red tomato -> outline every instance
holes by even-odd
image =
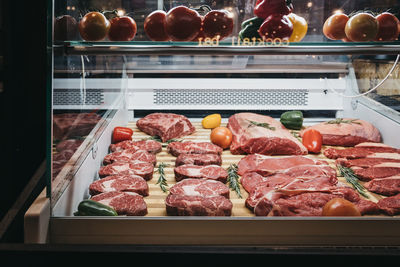
[[[172,41],[191,41],[197,36],[200,31],[202,21],[201,17],[197,11],[188,8],[184,6],[178,6],[173,8],[167,13],[166,18],[166,24],[165,29],[167,33],[170,37]]]
[[[347,15],[343,14],[335,14],[331,16],[325,21],[323,28],[323,32],[325,36],[329,39],[334,40],[341,40],[346,38],[345,28],[349,18]]]
[[[231,13],[225,10],[214,10],[207,13],[204,18],[203,23],[203,29],[205,37],[213,38],[219,36],[219,40],[222,40],[227,37],[232,33],[233,29],[233,17]]]
[[[79,31],[81,36],[83,40],[90,41],[98,41],[102,40],[106,37],[110,27],[110,23],[109,22],[103,14],[99,12],[90,12],[85,15],[79,23]]]
[[[110,20],[110,24],[111,24],[110,28],[108,32],[108,37],[110,41],[130,41],[135,37],[137,30],[137,26],[135,20],[130,17],[126,16],[123,16],[119,17],[115,17]]]
[[[322,136],[320,132],[314,129],[309,129],[304,132],[302,138],[302,142],[309,152],[314,153],[320,153],[322,146]]]
[[[57,17],[54,23],[54,40],[60,41],[71,40],[75,40],[77,36],[78,30],[78,24],[76,20],[72,16],[68,15],[65,15]]]
[[[289,40],[293,32],[293,25],[292,23],[287,16],[278,14],[273,14],[266,19],[260,27],[259,30],[259,34],[264,40],[271,39],[273,40],[277,38],[284,40]]]
[[[361,214],[357,207],[351,202],[343,198],[333,198],[324,205],[322,213],[323,216],[361,216]]]
[[[354,42],[364,42],[371,41],[375,39],[378,33],[378,29],[379,27],[378,22],[376,18],[370,14],[366,13],[360,13],[351,17],[346,24],[345,31],[347,38]]]
[[[291,13],[293,9],[293,7],[291,3],[287,6],[286,0],[258,0],[254,8],[254,15],[260,18],[266,19],[271,15],[276,14],[283,15],[287,15]]]
[[[116,143],[127,140],[131,140],[132,139],[133,131],[132,129],[125,127],[115,127],[113,132],[112,139],[112,143]]]
[[[214,128],[211,132],[210,139],[212,143],[221,147],[221,148],[225,149],[229,147],[232,141],[232,132],[226,127],[216,127],[218,128]]]
[[[161,10],[156,10],[148,15],[145,20],[144,23],[144,30],[146,34],[151,40],[156,41],[169,41],[170,39],[169,35],[167,34],[165,30],[166,20],[166,12],[165,12]]]
[[[399,33],[399,26],[400,22],[398,18],[392,14],[387,12],[384,12],[376,17],[377,20],[379,24],[379,28],[378,33],[375,39],[377,41],[392,41],[397,40]]]

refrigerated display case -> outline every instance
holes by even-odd
[[[243,22],[254,17],[254,9],[261,1],[232,0],[228,1],[150,1],[78,1],[66,0],[62,1],[49,1],[49,16],[48,123],[47,166],[48,174],[46,191],[35,201],[25,216],[25,235],[27,243],[64,243],[181,245],[306,246],[398,246],[400,238],[399,217],[379,214],[350,217],[276,217],[256,216],[244,205],[248,193],[240,186],[241,195],[231,190],[230,199],[233,204],[232,215],[227,217],[167,216],[165,204],[166,193],[159,187],[157,166],[165,162],[165,177],[169,187],[175,184],[174,171],[175,158],[166,151],[166,142],[157,157],[157,163],[152,179],[148,181],[149,195],[144,198],[148,211],[147,216],[74,216],[81,201],[90,198],[89,185],[99,179],[98,172],[104,158],[108,154],[114,127],[121,126],[133,129],[133,141],[153,138],[137,128],[136,121],[151,113],[164,112],[186,115],[197,129],[194,134],[182,137],[182,141],[197,141],[210,142],[210,129],[203,128],[201,122],[205,116],[215,113],[222,114],[222,126],[226,126],[229,116],[241,112],[250,112],[267,115],[278,119],[284,111],[301,110],[304,115],[304,127],[339,118],[357,118],[371,123],[380,131],[384,144],[400,149],[399,66],[400,44],[399,40],[357,42],[327,39],[323,32],[323,24],[330,15],[342,13],[351,14],[367,10],[374,16],[388,10],[399,17],[400,5],[399,1],[332,1],[292,0],[293,11],[307,21],[308,29],[306,36],[300,42],[289,42],[287,37],[270,39],[239,39]],[[203,12],[202,5],[207,5],[213,10],[225,10],[233,21],[232,33],[225,39],[206,38],[187,41],[152,41],[144,31],[145,18],[155,10],[168,10],[181,5]],[[132,41],[110,41],[107,37],[98,41],[84,41],[77,26],[87,12],[115,10],[118,15],[130,15],[136,22],[137,32]],[[232,164],[237,164],[245,155],[234,155],[227,149],[222,154],[222,167],[226,169]],[[310,158],[327,160],[335,168],[335,162],[326,158],[323,154],[308,154]],[[367,192],[367,197],[375,203],[386,196]],[[68,22],[60,23],[62,15],[69,15]]]

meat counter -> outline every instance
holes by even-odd
[[[108,4],[86,1],[65,1],[52,5],[49,23],[52,36],[48,41],[52,60],[49,73],[49,105],[48,186],[25,215],[25,236],[28,243],[154,244],[161,245],[239,245],[248,246],[275,245],[358,246],[399,245],[400,236],[396,206],[393,213],[385,212],[380,201],[396,195],[400,122],[398,99],[399,24],[396,18],[400,7],[396,0],[382,7],[368,0],[351,3],[347,1],[276,1],[276,7],[271,9],[271,1],[191,1],[180,3],[161,1],[112,1]],[[322,210],[333,196],[353,201],[359,216],[323,216]],[[361,171],[378,172],[365,177],[369,180],[382,177],[392,181],[390,194],[374,190],[362,179],[351,182],[341,169],[345,164],[354,176],[362,177]],[[312,128],[321,134],[322,148],[315,152],[305,144],[305,129]],[[114,175],[139,176],[140,186],[130,184],[134,189],[117,190]],[[255,205],[250,204],[255,191],[248,189],[258,179],[276,183],[265,191]],[[281,125],[283,113],[298,111],[303,116],[299,129]],[[213,140],[212,133],[217,126],[229,131],[233,140],[226,146]],[[383,159],[383,169],[367,166],[350,165],[353,158]],[[338,148],[361,150],[367,156],[331,156]],[[105,213],[119,216],[102,216],[90,213],[90,205],[98,205]],[[215,114],[220,120],[214,128],[205,124],[206,116]],[[256,168],[254,172],[243,171],[259,161],[269,161],[265,169]],[[192,186],[212,187],[212,196],[204,196]],[[289,170],[299,166],[307,166],[304,174],[296,174]],[[158,148],[134,148],[140,143],[155,144]],[[115,148],[123,140],[130,142],[129,149]],[[341,124],[353,129],[341,134],[338,129]],[[395,21],[395,34],[390,35],[390,20]],[[117,206],[112,203],[115,195],[123,197]],[[220,173],[216,177],[208,173],[211,166]],[[202,153],[215,156],[201,159],[193,157]],[[291,165],[293,158],[309,162]],[[392,14],[380,14],[390,6]],[[276,198],[290,203],[277,205]],[[331,135],[337,136],[336,141],[327,142]],[[174,146],[186,146],[180,153]],[[383,33],[378,27],[389,24]],[[117,162],[117,157],[125,157],[125,162]],[[182,182],[191,183],[190,187],[183,188]],[[179,17],[186,17],[186,23],[179,22]],[[90,10],[115,10],[102,13]],[[271,162],[279,166],[271,171]],[[271,208],[265,212],[265,200]],[[193,164],[196,160],[211,163]],[[324,173],[315,175],[313,168]],[[145,162],[136,160],[146,155]],[[117,136],[118,126],[124,130]],[[127,131],[128,139],[120,139]],[[375,13],[364,12],[366,7]],[[95,23],[103,25],[93,29]],[[111,192],[112,198],[103,195]],[[353,141],[347,143],[349,134]]]

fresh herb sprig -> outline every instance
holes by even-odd
[[[238,171],[238,166],[235,164],[231,164],[228,168],[228,177],[229,187],[233,192],[234,190],[239,197],[239,198],[243,198],[242,197],[240,189],[239,178],[237,171]]]
[[[366,193],[366,191],[365,187],[361,184],[360,183],[358,178],[354,173],[352,169],[346,167],[340,166],[342,165],[337,165],[339,171],[341,175],[345,178],[347,182],[351,184],[355,190],[357,190],[360,194],[366,198],[370,198],[369,197]]]
[[[326,124],[338,124],[338,125],[342,123],[353,124],[357,124],[361,125],[361,123],[356,121],[358,120],[356,119],[346,120],[342,118],[337,118],[337,119],[326,122]]]
[[[262,123],[254,121],[250,121],[249,119],[250,124],[249,127],[252,126],[256,126],[266,128],[270,130],[276,130],[276,128],[271,126],[269,125],[271,124],[266,123]]]
[[[169,191],[168,186],[168,184],[165,175],[164,168],[169,166],[168,165],[162,162],[160,163],[159,164],[157,170],[155,171],[159,173],[159,175],[160,175],[158,180],[156,184],[159,184],[160,187],[163,192],[166,193]]]
[[[181,142],[184,140],[180,139],[173,139],[167,140],[164,144],[163,142],[159,136],[150,136],[152,137],[148,137],[141,140],[152,140],[162,143],[162,146],[165,147],[169,144],[173,142]]]

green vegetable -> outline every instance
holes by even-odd
[[[275,127],[271,127],[270,124],[266,123],[263,123],[252,121],[249,120],[250,123],[248,127],[254,126],[261,127],[271,130],[276,130],[276,128]]]
[[[242,197],[240,189],[239,177],[237,171],[238,173],[238,166],[235,164],[231,164],[228,168],[228,176],[229,188],[234,191],[235,191],[239,198],[243,198]]]
[[[73,214],[76,216],[115,216],[119,215],[117,213],[112,207],[108,206],[96,201],[88,199],[89,200],[84,200],[79,203],[78,207],[78,211]]]
[[[347,182],[351,184],[355,190],[357,190],[360,194],[366,198],[369,198],[369,196],[367,195],[365,187],[361,184],[360,183],[358,178],[354,173],[352,169],[346,167],[340,166],[342,165],[337,165],[339,171],[341,175],[345,178]]]
[[[345,120],[343,118],[339,118],[331,121],[326,122],[326,124],[338,124],[338,125],[342,123],[351,124],[357,124],[361,125],[361,123],[356,121],[358,120],[357,119]]]
[[[253,18],[252,18],[243,22],[242,25],[242,29],[239,33],[238,37],[240,38],[238,39],[244,40],[245,38],[249,38],[250,40],[253,38],[261,38],[258,32],[259,29],[261,25],[264,21],[264,19],[256,17],[255,17]]]
[[[280,121],[286,128],[294,130],[298,130],[302,129],[304,117],[303,119],[303,113],[300,111],[290,111],[283,113],[281,116]]]
[[[158,172],[160,174],[159,178],[156,184],[159,184],[160,187],[163,192],[166,193],[169,191],[168,186],[168,184],[165,175],[164,168],[168,166],[169,165],[162,162],[159,165],[157,170],[155,171]]]

